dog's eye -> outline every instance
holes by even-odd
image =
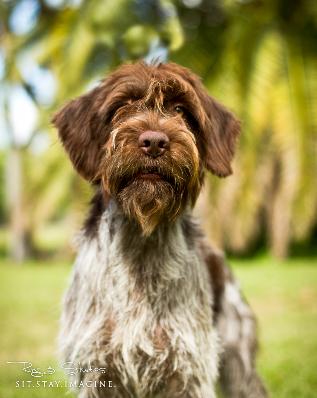
[[[183,115],[185,111],[183,107],[179,105],[174,108],[175,112],[179,114],[181,116]]]

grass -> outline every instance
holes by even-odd
[[[265,380],[273,398],[312,398],[316,396],[317,382],[317,259],[299,259],[281,263],[266,257],[251,260],[235,260],[231,261],[244,293],[258,317],[261,347],[258,362],[259,371]],[[7,364],[7,361],[31,361],[34,367],[38,367],[43,370],[50,366],[54,367],[57,373],[49,377],[45,376],[41,379],[63,381],[64,377],[57,365],[56,354],[56,340],[61,298],[69,276],[70,268],[68,264],[34,263],[30,262],[22,266],[4,263],[0,267],[0,329],[1,333],[0,346],[0,398],[54,398],[71,397],[64,388],[16,388],[16,380],[31,380],[30,376],[24,372],[15,364]]]
[[[0,268],[0,289],[1,293],[0,306],[0,329],[1,333],[0,346],[0,398],[48,398],[68,396],[66,388],[16,388],[16,382],[34,379],[20,369],[19,365],[13,364],[7,364],[7,361],[31,361],[34,367],[45,369],[51,365],[58,373],[50,377],[42,377],[46,380],[64,380],[64,376],[57,366],[56,353],[56,340],[61,298],[66,285],[70,267],[65,264],[58,265],[34,263],[30,263],[21,266],[5,263]]]
[[[263,258],[255,260],[244,266],[246,261],[234,261],[235,273],[241,282],[242,288],[257,316],[259,325],[260,352],[258,367],[271,391],[272,397],[281,398],[311,398],[316,397],[317,385],[317,259],[301,260],[291,260],[284,264]]]

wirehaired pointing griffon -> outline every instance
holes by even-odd
[[[256,335],[254,318],[221,255],[210,247],[191,213],[203,183],[205,169],[222,178],[232,173],[230,164],[239,130],[239,123],[229,111],[207,94],[198,77],[187,69],[173,63],[149,65],[138,63],[122,66],[89,93],[71,101],[53,117],[53,122],[58,129],[60,138],[76,170],[95,187],[96,192],[79,240],[78,254],[71,282],[65,298],[61,323],[60,346],[64,361],[78,364],[88,371],[78,372],[72,379],[81,398],[100,397],[124,398],[212,398],[216,396],[216,384],[218,376],[224,396],[232,398],[266,398],[266,392],[255,370]],[[98,369],[105,368],[107,372],[92,371],[91,367]]]

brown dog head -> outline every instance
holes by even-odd
[[[87,180],[102,184],[105,191],[118,201],[126,215],[137,220],[141,226],[144,234],[149,235],[163,219],[173,220],[189,204],[194,205],[202,183],[204,167],[219,176],[226,176],[232,173],[230,164],[233,156],[235,143],[239,130],[239,123],[230,112],[208,95],[197,76],[187,69],[173,63],[153,65],[139,63],[131,65],[123,65],[91,92],[70,102],[54,116],[53,122],[58,129],[62,142],[78,172]]]

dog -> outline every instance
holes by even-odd
[[[241,126],[234,115],[209,95],[196,75],[189,70],[174,63],[138,63],[122,65],[89,93],[67,103],[52,119],[63,145],[78,173],[96,188],[90,211],[78,240],[78,251],[71,282],[65,297],[61,321],[60,344],[63,361],[77,368],[72,372],[71,385],[77,388],[81,398],[103,397],[174,398],[216,398],[216,384],[218,377],[224,396],[232,398],[262,398],[268,395],[255,369],[256,341],[256,327],[254,315],[242,295],[221,253],[211,247],[191,213],[203,184],[205,169],[222,178],[232,174],[231,163]]]

